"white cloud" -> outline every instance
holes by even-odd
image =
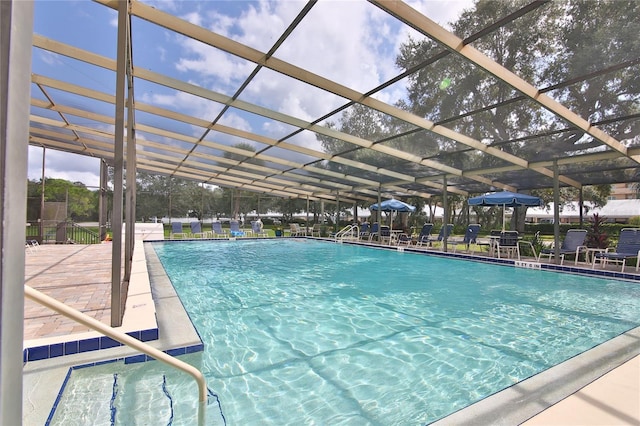
[[[42,50],[40,52],[40,56],[44,63],[48,64],[49,65],[62,65],[64,64],[59,54],[48,51]]]
[[[153,93],[144,93],[138,98],[143,102],[158,106],[166,107],[172,110],[186,113],[201,119],[210,121],[214,117],[220,112],[223,106],[221,104],[193,95],[183,92],[178,92],[172,95]]]
[[[383,11],[367,2],[343,1],[324,1],[316,3],[307,16],[275,53],[275,57],[285,61],[360,92],[368,91],[399,73],[394,63],[401,44],[406,41],[410,33],[415,37],[422,37],[409,27],[400,23]],[[306,3],[295,1],[271,1],[263,0],[256,3],[216,3],[216,8],[210,7],[211,3],[186,2],[178,3],[184,19],[263,52],[269,49]],[[173,61],[181,79],[188,78],[217,92],[231,95],[257,65],[193,40],[178,36],[169,44],[165,45],[167,61]],[[308,121],[313,120],[348,101],[263,68],[239,98]],[[464,8],[473,5],[469,0],[417,0],[409,3],[417,10],[442,25],[454,20]],[[219,110],[211,107],[211,102],[189,95],[177,94],[173,96],[153,96],[154,103],[172,107],[204,119],[213,119]],[[237,115],[223,118],[226,124],[240,126],[243,130],[252,131],[252,126],[261,126],[263,131],[273,129],[272,137],[281,137],[282,126],[264,126],[265,120],[250,121]],[[405,89],[400,83],[376,95],[378,99],[392,104],[405,97]],[[317,141],[308,139],[309,145],[317,145]]]
[[[411,29],[367,1],[319,1],[291,35],[275,53],[275,57],[361,92],[368,91],[397,74],[395,59],[400,46],[410,34],[420,37]],[[148,4],[177,14],[187,21],[207,28],[262,52],[267,52],[306,3],[301,1],[215,2],[186,2],[148,0]],[[173,63],[179,78],[227,95],[232,95],[256,65],[191,39],[166,32],[167,38],[155,44],[158,62]],[[347,100],[268,70],[263,69],[243,93],[241,99],[308,121],[316,119],[332,109],[344,104]],[[92,185],[98,182],[99,165],[95,159],[47,150],[46,175],[69,176],[70,180],[88,179]],[[137,93],[140,100],[209,120],[218,115],[222,105],[182,92],[172,95]],[[463,9],[473,6],[471,0],[408,0],[409,5],[446,28],[448,22],[454,21]],[[236,113],[232,110],[223,117],[223,123],[278,138],[292,130],[287,125]],[[30,147],[29,178],[41,178],[41,149]],[[376,95],[381,100],[392,104],[405,96],[404,86],[397,84]],[[318,149],[318,142],[309,131],[295,137],[297,143]],[[54,64],[60,61],[59,56],[44,52],[41,57],[45,63]],[[117,13],[109,11],[109,25],[117,24]],[[152,69],[154,64],[144,64]]]
[[[407,4],[433,21],[446,28],[450,29],[449,23],[455,22],[464,9],[468,9],[472,7],[474,2],[471,0],[408,0]]]
[[[51,178],[64,179],[73,182],[82,182],[88,187],[95,187],[99,186],[100,160],[96,158],[49,149],[45,151],[44,174],[45,178]],[[29,146],[28,161],[28,179],[39,181],[42,177],[42,161],[43,149],[38,147]]]

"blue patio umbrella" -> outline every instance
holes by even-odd
[[[380,204],[376,203],[370,206],[369,209],[375,211],[394,212],[392,211],[403,212],[414,212],[416,209],[416,207],[395,199],[389,199],[391,200],[386,200],[379,203]],[[393,220],[390,222],[393,223]]]
[[[416,209],[416,207],[395,199],[389,199],[391,200],[386,200],[379,203],[374,204],[370,206],[370,210],[378,211],[378,210],[386,212],[398,211],[399,212],[414,212]]]
[[[476,206],[490,206],[503,205],[503,218],[502,229],[504,232],[505,226],[505,207],[527,206],[531,207],[544,205],[542,201],[539,197],[507,191],[498,192],[486,193],[479,196],[468,198],[468,204]]]

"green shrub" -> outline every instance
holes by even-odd
[[[640,226],[640,216],[636,216],[629,218],[629,222],[628,220],[629,225],[638,226]]]

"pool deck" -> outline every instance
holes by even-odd
[[[510,388],[513,397],[520,402],[525,399],[519,392],[537,392],[536,401],[529,401],[527,410],[533,410],[532,417],[523,423],[500,412],[492,405],[505,403],[504,394],[500,402],[492,402],[492,397],[481,401],[475,409],[461,411],[439,421],[438,424],[523,424],[528,426],[547,425],[640,425],[640,357],[636,348],[640,337],[638,332],[619,337],[633,341],[631,357],[625,352],[609,359],[610,366],[600,365],[577,391],[573,390],[569,396],[563,395],[546,398],[547,385],[537,385],[534,390],[518,389],[519,384]],[[26,255],[25,268],[25,283],[108,325],[110,320],[111,244],[93,245],[45,245]],[[25,300],[24,337],[26,348],[33,341],[65,339],[76,333],[88,333],[88,329],[50,311],[29,300]],[[582,374],[587,369],[591,370],[590,361],[576,359],[577,365],[573,370],[573,375]],[[66,356],[47,360],[47,364],[58,362],[68,366],[69,361]],[[563,374],[555,375],[555,380],[567,381]],[[138,241],[135,249],[144,251],[142,241]],[[620,365],[620,356],[626,356],[628,360]],[[635,267],[628,267],[626,271],[635,273]],[[46,361],[35,361],[27,364],[37,364]],[[158,329],[164,326],[159,319]],[[617,346],[628,344],[622,341]],[[25,383],[25,394],[29,391]],[[591,267],[583,264],[586,269]]]

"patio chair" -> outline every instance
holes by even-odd
[[[412,237],[406,233],[402,233],[398,235],[397,245],[400,246],[410,246],[412,243]]]
[[[304,236],[304,233],[298,223],[290,223],[290,236],[295,237],[300,236]]]
[[[37,252],[39,249],[39,244],[37,240],[33,239],[26,239],[25,242],[25,246],[26,252],[31,253]]]
[[[374,222],[371,226],[368,238],[370,242],[375,238],[377,238],[379,233],[380,227],[378,222]]]
[[[559,253],[561,261],[559,265],[563,265],[565,255],[575,255],[574,265],[577,265],[580,253],[584,252],[586,254],[587,247],[584,244],[588,230],[578,229],[569,229],[567,232],[559,249]],[[551,261],[552,256],[555,256],[555,247],[543,248],[538,256],[538,263],[543,255],[548,255],[548,261]]]
[[[321,224],[314,224],[313,228],[312,229],[312,237],[321,237]]]
[[[392,240],[392,236],[391,231],[389,226],[384,225],[380,227],[380,233],[379,240],[380,244],[385,244],[391,245]]]
[[[188,237],[188,233],[184,232],[182,222],[172,222],[172,229],[170,233],[170,239],[175,239],[179,237],[182,238],[186,238]]]
[[[199,221],[193,221],[195,222],[190,222],[190,230],[191,228],[190,236],[193,238],[199,237],[200,238],[206,238],[207,234],[207,232],[203,232],[201,224]]]
[[[230,236],[235,237],[241,237],[245,236],[245,233],[240,229],[238,220],[231,220],[230,223]]]
[[[417,238],[416,245],[416,247],[421,247],[424,243],[428,244],[432,228],[433,228],[433,224],[431,223],[425,223],[422,228]]]
[[[622,268],[621,272],[624,272],[627,259],[636,258],[636,272],[638,271],[640,264],[640,228],[623,228],[620,233],[618,242],[614,252],[612,252],[607,249],[603,252],[597,252],[593,258],[592,269],[595,268],[596,261],[599,261],[604,269],[609,261],[618,262],[622,263]]]
[[[212,238],[225,238],[227,237],[227,233],[222,229],[222,225],[220,221],[213,221],[211,225],[212,230],[211,228],[210,234]]]
[[[458,238],[452,238],[448,239],[448,243],[452,245],[454,249],[454,253],[455,253],[459,244],[463,244],[466,245],[466,248],[469,252],[471,244],[477,244],[477,239],[481,226],[478,224],[470,224],[467,228],[464,236],[462,239]]]
[[[423,241],[423,245],[425,243],[429,246],[433,247],[433,243],[442,243],[446,235],[448,241],[448,236],[451,235],[452,230],[454,225],[452,224],[447,224],[446,226],[444,225],[441,227],[438,236],[435,238],[431,238],[433,237],[429,236]]]
[[[358,237],[361,240],[367,239],[368,241],[370,234],[370,224],[367,222],[365,222],[361,224]]]
[[[252,232],[256,237],[267,237],[267,233],[266,232],[263,228],[263,223],[259,220],[251,222]]]
[[[505,231],[500,233],[500,237],[496,239],[495,244],[494,253],[497,253],[497,257],[501,258],[502,253],[506,254],[507,258],[517,255],[517,259],[520,260],[519,235],[517,231]]]

